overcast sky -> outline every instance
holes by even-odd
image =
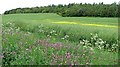
[[[114,2],[117,2],[118,4],[119,0],[0,0],[0,14],[3,13],[4,13],[4,11],[13,9],[21,7],[21,8],[26,7],[31,7],[42,6],[46,6],[51,4],[55,4],[55,5],[59,4],[63,4],[74,3],[93,3],[93,2],[97,3],[102,2],[106,4],[110,4]]]

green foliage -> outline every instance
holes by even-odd
[[[118,17],[118,5],[115,3],[109,4],[105,4],[101,3],[97,4],[93,3],[95,4],[88,4],[84,3],[86,4],[79,3],[81,4],[71,3],[72,4],[64,5],[61,4],[57,5],[50,5],[41,7],[27,8],[20,8],[14,9],[7,11],[6,10],[4,14],[8,14],[23,13],[56,13],[62,16],[67,17],[79,17],[83,16],[96,17]]]

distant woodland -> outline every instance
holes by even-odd
[[[118,17],[118,7],[119,5],[115,3],[109,4],[104,4],[103,2],[98,4],[94,3],[93,4],[85,3],[86,4],[78,3],[71,3],[67,5],[61,5],[63,4],[56,5],[52,4],[52,5],[37,7],[27,8],[18,8],[3,12],[5,13],[3,14],[14,14],[18,13],[16,14],[21,13],[56,13],[64,17],[82,17],[80,16],[85,17]]]

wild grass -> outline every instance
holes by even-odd
[[[3,20],[4,24],[6,22],[13,22],[17,24],[17,25],[21,25],[23,28],[24,26],[23,30],[26,26],[28,30],[30,28],[32,27],[33,29],[33,27],[38,25],[41,24],[46,24],[46,26],[51,27],[55,26],[58,27],[56,26],[62,27],[60,28],[67,30],[65,29],[70,29],[67,32],[73,33],[76,32],[75,34],[80,34],[75,36],[83,37],[81,36],[85,35],[83,36],[87,38],[90,36],[88,34],[92,33],[96,33],[103,39],[107,41],[111,42],[111,40],[117,40],[118,38],[118,30],[117,28],[113,28],[107,27],[109,28],[103,27],[89,26],[85,26],[77,24],[76,25],[74,24],[55,24],[52,22],[63,22],[61,21],[70,22],[82,23],[85,24],[83,23],[88,24],[92,24],[107,25],[118,26],[118,19],[116,18],[104,18],[96,17],[98,18],[92,17],[61,17],[55,14],[48,14],[50,13],[46,14],[48,13],[43,14],[39,13],[41,14],[15,14],[7,15],[3,16]],[[60,30],[58,29],[54,28],[57,30]],[[32,26],[29,26],[30,25]]]
[[[98,18],[87,18],[83,17],[79,18],[70,18],[65,17],[65,18],[58,16],[54,14],[15,14],[11,15],[7,15],[3,16],[3,21],[2,28],[3,26],[2,35],[2,42],[3,50],[1,55],[0,55],[3,60],[3,65],[113,65],[117,64],[118,54],[118,48],[117,29],[113,28],[110,28],[86,26],[63,24],[55,24],[50,22],[57,22],[62,20],[71,21],[83,22],[89,23],[89,20],[88,22],[89,19],[91,24],[92,22],[92,20],[97,23],[98,22],[99,24],[103,24],[103,21],[105,21],[105,24],[111,25],[113,23],[117,23],[116,20],[116,18],[99,18],[101,19],[106,19],[104,20],[97,20]]]

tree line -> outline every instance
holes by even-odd
[[[114,3],[110,4],[104,4],[103,2],[98,4],[96,3],[91,4],[87,3],[83,3],[85,4],[79,3],[70,3],[67,5],[60,4],[58,5],[54,5],[54,4],[46,6],[37,7],[27,8],[18,8],[10,10],[4,12],[4,14],[8,14],[23,13],[56,13],[64,17],[79,17],[83,16],[87,17],[85,16],[92,17],[118,17],[118,4]]]

